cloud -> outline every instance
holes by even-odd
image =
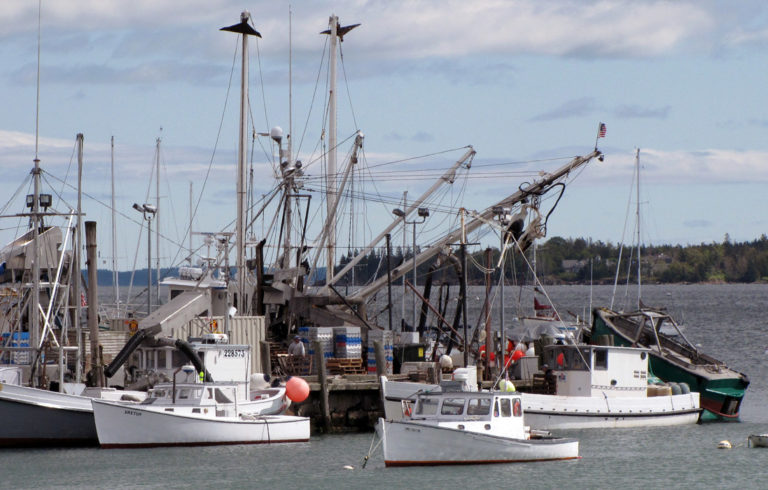
[[[537,54],[571,57],[644,57],[668,54],[697,36],[713,31],[716,19],[713,12],[697,2],[678,2],[654,1],[644,2],[596,0],[590,1],[565,0],[546,2],[527,0],[512,2],[504,0],[426,0],[418,3],[418,9],[405,0],[386,2],[366,2],[347,0],[334,3],[342,24],[362,23],[362,27],[350,34],[357,46],[373,58],[451,58],[484,54]],[[199,48],[229,44],[217,31],[219,27],[236,22],[242,3],[231,0],[186,0],[182,9],[175,0],[135,0],[129,3],[117,0],[59,0],[43,4],[43,26],[82,32],[135,32],[157,41],[150,44],[133,35],[119,50],[125,54],[138,47],[144,53],[164,50],[184,40]],[[318,33],[326,26],[329,12],[326,5],[305,1],[292,3],[293,46],[297,54],[306,51],[316,52]],[[273,2],[252,12],[253,22],[264,37],[264,52],[284,55],[289,9],[281,2]],[[34,30],[37,25],[37,4],[24,0],[6,0],[0,8],[0,17],[10,28],[6,35]],[[735,33],[732,37],[739,40],[746,35]]]
[[[637,118],[660,119],[666,119],[668,116],[671,109],[669,105],[662,107],[655,108],[635,106],[636,105],[623,105],[617,107],[614,111],[614,115],[621,118]]]
[[[640,152],[641,178],[644,185],[666,185],[676,182],[686,186],[705,185],[768,183],[768,151],[720,149],[669,151],[643,148]],[[606,151],[605,162],[600,165],[600,171],[590,173],[590,184],[630,183],[634,172],[634,151],[626,151],[622,153],[615,151]]]
[[[595,99],[591,97],[584,97],[577,99],[573,99],[565,102],[558,107],[549,111],[533,117],[528,121],[546,121],[584,116],[594,112],[597,109]]]

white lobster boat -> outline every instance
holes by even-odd
[[[93,412],[100,445],[105,448],[247,444],[308,441],[310,431],[309,418],[283,415],[264,415],[265,407],[271,405],[273,397],[266,392],[264,400],[238,402],[238,386],[230,383],[183,383],[175,385],[162,385],[152,390],[144,402],[134,405],[93,399]],[[275,390],[274,397],[283,398],[283,389]]]
[[[522,398],[527,424],[536,429],[547,430],[601,428],[622,428],[692,424],[698,421],[700,414],[699,393],[691,392],[686,387],[649,385],[648,359],[649,349],[591,345],[551,345],[544,348],[544,361],[554,369],[556,384],[553,394],[523,393]]]
[[[521,395],[516,393],[496,392],[447,392],[419,394],[412,412],[399,421],[379,420],[376,431],[382,440],[385,466],[398,466],[506,463],[574,459],[578,458],[578,441],[574,439],[558,438],[532,431],[524,425]]]

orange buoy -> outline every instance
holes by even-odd
[[[303,402],[309,395],[310,389],[308,383],[302,378],[294,376],[289,379],[286,383],[286,394],[289,399],[294,402],[297,403]]]
[[[524,357],[524,352],[519,350],[515,350],[512,355],[512,361],[515,362],[519,360],[520,358]]]

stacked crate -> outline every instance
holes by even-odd
[[[393,374],[393,353],[394,335],[392,331],[384,330],[369,330],[367,338],[367,366],[368,374],[376,374],[377,370],[376,359],[374,347],[374,342],[378,341],[383,343],[385,359],[386,366],[383,373],[389,375]]]
[[[315,354],[314,347],[314,341],[319,341],[321,345],[321,349],[323,353],[323,358],[326,360],[334,357],[334,352],[333,327],[299,327],[298,334],[305,345],[305,353],[313,358]],[[312,367],[312,374],[317,374],[317,367],[313,362]]]
[[[334,341],[334,354],[335,358],[345,358],[358,359],[362,357],[362,349],[361,332],[360,327],[348,326],[343,327],[333,327]]]

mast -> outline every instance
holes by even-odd
[[[641,298],[641,252],[640,219],[640,177],[639,154],[639,148],[636,148],[636,156],[635,160],[637,177],[636,184],[637,203],[636,204],[636,217],[637,225],[636,229],[637,233],[637,256],[638,264],[637,273],[638,295],[638,308],[640,308]]]
[[[193,208],[194,204],[193,187],[193,183],[191,180],[189,183],[189,232],[188,236],[189,244],[189,256],[188,261],[191,267],[193,263],[192,257],[193,253],[192,232],[193,226]]]
[[[343,41],[343,36],[359,24],[341,27],[339,24],[338,17],[332,14],[329,18],[329,29],[321,33],[330,35],[330,52],[329,63],[330,77],[328,126],[329,130],[329,148],[326,178],[326,193],[327,215],[331,216],[336,201],[337,185],[336,165],[337,161],[337,94],[337,59],[338,43]],[[327,229],[328,240],[327,251],[326,284],[331,284],[334,276],[336,237],[336,225],[335,220],[330,220]]]
[[[241,91],[239,123],[239,134],[236,191],[237,205],[236,228],[236,257],[237,279],[237,307],[242,314],[247,314],[247,305],[245,283],[246,274],[245,249],[246,222],[245,217],[245,208],[247,196],[246,188],[247,114],[248,92],[248,35],[262,37],[259,33],[248,24],[250,13],[244,10],[241,14],[240,23],[220,29],[224,31],[239,33],[242,37]]]
[[[160,302],[159,284],[160,278],[160,250],[159,246],[160,240],[160,236],[159,232],[160,226],[159,216],[160,202],[160,147],[161,139],[159,136],[156,140],[156,204],[155,219],[156,223],[155,234],[155,250],[156,260],[155,258],[156,271],[155,278],[156,276],[157,285],[155,289],[155,304],[159,306]],[[151,279],[151,268],[149,272]]]
[[[118,315],[120,310],[119,303],[119,292],[117,258],[117,241],[116,222],[115,183],[114,160],[114,136],[112,136],[110,141],[111,145],[111,202],[112,248],[112,260],[113,292],[114,300]]]
[[[336,177],[337,113],[336,88],[337,76],[337,39],[338,17],[333,15],[329,18],[330,36],[330,83],[329,106],[329,151],[327,169],[327,188],[326,192],[327,214],[331,215],[336,193]],[[326,277],[326,284],[329,284],[334,274],[336,235],[336,224],[335,220],[329,220]]]

